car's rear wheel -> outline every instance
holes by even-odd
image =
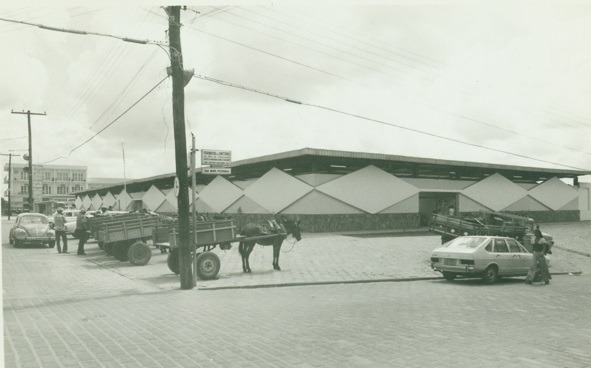
[[[484,272],[482,276],[482,280],[487,284],[492,284],[497,281],[498,275],[498,270],[496,266],[494,265],[490,265],[492,266],[487,267]]]
[[[455,273],[447,272],[443,272],[443,276],[445,280],[449,281],[453,281],[456,277],[457,275]]]

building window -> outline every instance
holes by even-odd
[[[58,172],[57,175],[57,180],[60,181],[69,181],[69,173],[67,172]]]
[[[20,175],[21,180],[28,180],[28,173],[24,171],[22,171],[21,170]]]
[[[57,194],[67,194],[67,186],[63,184],[57,187]]]
[[[28,194],[28,185],[21,185],[20,195],[21,194]]]
[[[72,176],[73,181],[84,181],[84,172],[74,172],[73,171]]]
[[[51,172],[48,171],[44,171],[43,175],[43,179],[46,180],[51,180]]]
[[[42,194],[50,194],[48,195],[52,194],[52,187],[50,185],[44,184],[43,183]]]

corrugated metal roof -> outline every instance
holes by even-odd
[[[268,161],[279,160],[307,155],[327,157],[374,160],[380,160],[424,164],[454,166],[461,167],[494,169],[533,172],[544,172],[556,174],[577,175],[590,175],[591,171],[587,171],[570,169],[561,169],[495,164],[464,161],[457,161],[407,156],[383,154],[359,152],[307,148],[298,150],[290,151],[248,159],[233,162],[231,166],[235,167],[248,164],[253,164]]]

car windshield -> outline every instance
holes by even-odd
[[[20,222],[22,224],[46,224],[48,223],[47,218],[39,216],[26,216],[22,218]]]
[[[451,248],[475,248],[479,246],[483,242],[484,238],[474,237],[458,237],[452,241],[447,244],[446,247]]]

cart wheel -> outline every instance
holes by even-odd
[[[100,249],[104,249],[104,242],[99,241],[98,244],[98,245]]]
[[[167,264],[169,268],[172,272],[176,274],[180,274],[179,255],[178,247],[173,249],[171,249],[167,259]]]
[[[220,267],[220,260],[218,256],[214,253],[210,252],[205,252],[198,255],[196,260],[197,264],[197,274],[200,279],[205,280],[215,279],[219,271]]]
[[[103,248],[106,254],[110,256],[113,255],[113,243],[105,243],[103,246]]]
[[[147,264],[151,258],[152,255],[150,247],[143,242],[139,241],[130,246],[127,255],[129,260],[133,265],[137,265],[139,266]]]
[[[116,243],[113,247],[112,252],[114,257],[118,260],[124,262],[128,261],[128,257],[127,255],[129,247],[130,246],[122,242],[118,243]]]

